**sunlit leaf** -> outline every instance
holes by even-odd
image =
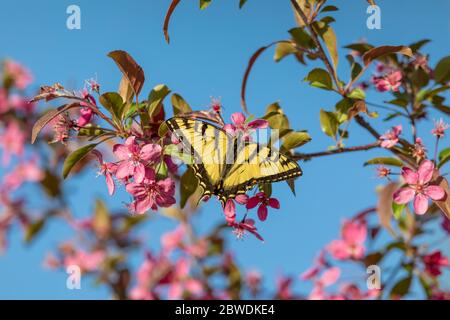
[[[92,225],[93,229],[98,237],[101,238],[105,238],[108,234],[110,230],[111,226],[111,220],[109,211],[107,207],[104,202],[98,199],[97,199],[95,203],[94,215],[93,216]]]
[[[438,168],[440,168],[446,163],[449,161],[450,161],[450,148],[445,148],[447,149],[444,149],[440,152],[438,157],[439,161]]]
[[[148,97],[147,104],[148,112],[150,117],[153,117],[158,114],[160,110],[161,104],[164,99],[171,91],[167,86],[163,84],[159,84],[154,87],[151,91]]]
[[[397,299],[402,297],[408,293],[412,282],[412,276],[410,275],[406,277],[405,277],[395,284],[390,293],[391,300],[393,297]]]
[[[390,157],[377,157],[365,162],[364,165],[364,166],[371,165],[388,165],[393,166],[402,167],[403,165],[402,161],[396,158]]]
[[[282,60],[284,58],[289,55],[297,52],[297,49],[294,44],[287,42],[283,42],[278,44],[277,45],[275,50],[274,59],[277,63],[278,62]]]
[[[283,143],[282,147],[287,150],[290,150],[301,146],[311,141],[311,137],[310,136],[307,132],[297,131],[293,131],[286,134],[283,139]]]
[[[444,84],[449,81],[450,81],[450,56],[447,56],[439,61],[436,66],[434,70],[434,78],[435,82],[439,83]]]
[[[320,68],[316,68],[309,72],[307,76],[304,80],[309,82],[311,86],[312,86],[324,89],[331,90],[332,88],[332,80],[330,74],[325,70]]]
[[[97,143],[93,143],[95,144],[90,144],[80,148],[74,151],[68,155],[64,162],[63,167],[63,178],[65,179],[68,175],[74,166],[81,160],[91,151],[99,144]]]
[[[192,110],[188,103],[178,94],[173,94],[171,98],[171,100],[173,108],[174,115],[182,114],[191,112]]]
[[[116,119],[121,120],[123,116],[124,107],[124,103],[121,96],[118,93],[114,92],[109,92],[102,94],[100,97],[100,102]]]
[[[331,137],[333,137],[336,135],[338,127],[338,122],[334,114],[334,113],[326,111],[322,109],[320,111],[320,122],[322,131],[326,134]]]
[[[182,176],[180,180],[180,207],[183,208],[186,204],[187,201],[192,194],[194,194],[197,188],[198,182],[197,178],[195,175],[194,170],[190,167],[188,167],[184,174]]]

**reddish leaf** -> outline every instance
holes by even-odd
[[[391,220],[393,216],[392,204],[394,192],[398,189],[398,185],[395,183],[390,183],[384,187],[379,191],[379,195],[377,207],[377,212],[379,219],[380,225],[387,229],[395,237],[395,233],[391,225]]]
[[[405,46],[379,46],[381,47],[376,47],[368,51],[363,55],[363,59],[365,66],[369,65],[372,61],[385,55],[390,54],[398,53],[412,57],[413,55],[412,51],[409,47]]]
[[[130,55],[126,51],[116,50],[118,51],[113,51],[108,54],[109,57],[113,59],[121,71],[128,81],[137,97],[143,86],[145,79],[144,73],[142,69]]]
[[[48,111],[40,118],[36,121],[32,129],[31,141],[32,145],[35,141],[37,137],[40,132],[50,121],[63,112],[75,107],[79,107],[79,103],[73,103],[71,104],[67,104],[59,107],[55,109],[52,109]]]
[[[181,0],[173,0],[170,5],[168,10],[166,13],[164,21],[163,30],[164,35],[165,39],[167,42],[168,43],[170,42],[170,38],[168,32],[169,25],[170,21],[170,19],[177,5],[179,4]]]
[[[450,219],[450,190],[448,182],[444,177],[439,177],[435,180],[436,184],[443,188],[446,193],[446,197],[443,200],[439,201],[434,201],[437,206],[441,209],[446,216]]]

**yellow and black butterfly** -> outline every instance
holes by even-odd
[[[259,183],[270,183],[295,178],[302,175],[302,171],[297,163],[286,156],[267,146],[263,146],[252,142],[244,142],[240,139],[229,134],[221,128],[205,120],[177,116],[167,120],[166,123],[169,129],[179,140],[185,152],[189,152],[193,159],[192,167],[203,191],[202,197],[214,195],[218,197],[223,207],[228,199],[233,199],[238,195],[245,193]]]

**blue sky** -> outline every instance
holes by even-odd
[[[170,31],[172,44],[166,45],[162,33],[162,24],[169,1],[157,0],[147,1],[63,0],[21,1],[2,2],[0,17],[0,57],[10,57],[27,65],[34,73],[36,86],[60,82],[70,87],[82,87],[85,79],[97,77],[104,91],[115,91],[121,74],[106,54],[115,49],[127,50],[139,63],[146,72],[145,94],[156,84],[164,83],[181,95],[196,109],[208,107],[211,96],[222,97],[226,118],[240,109],[240,84],[248,59],[256,49],[273,41],[288,38],[287,30],[295,26],[289,1],[249,0],[243,10],[237,10],[238,0],[217,0],[205,11],[199,11],[196,1],[183,1],[174,13]],[[323,158],[301,164],[305,174],[297,182],[297,196],[293,197],[285,183],[279,183],[273,194],[281,200],[282,210],[271,211],[268,221],[259,226],[266,240],[264,244],[250,238],[243,242],[230,241],[237,258],[245,267],[261,269],[271,283],[280,272],[297,275],[308,267],[318,250],[338,235],[341,220],[376,203],[375,187],[379,184],[372,169],[362,167],[362,163],[381,152],[369,152]],[[378,0],[382,13],[382,30],[369,30],[366,26],[366,0],[352,0],[338,5],[342,9],[335,14],[338,45],[342,46],[364,38],[374,45],[389,44],[393,45],[406,44],[425,38],[434,40],[427,46],[432,66],[450,51],[450,1],[434,0],[432,5],[413,5],[407,0]],[[313,139],[301,152],[325,150],[333,142],[321,132],[318,118],[319,108],[331,110],[337,101],[334,94],[308,87],[302,80],[309,70],[290,58],[274,64],[271,51],[262,55],[256,63],[249,80],[247,95],[251,113],[261,115],[269,103],[279,101],[294,128],[308,130]],[[105,289],[93,287],[88,279],[83,280],[83,291],[70,291],[65,288],[66,275],[62,272],[49,272],[40,267],[44,255],[60,241],[68,238],[68,229],[57,221],[46,227],[45,234],[29,247],[23,246],[17,232],[11,237],[8,253],[0,258],[0,298],[107,298],[109,293]],[[124,192],[116,194],[113,199],[108,199],[103,181],[95,178],[94,171],[87,171],[79,179],[66,182],[66,187],[74,195],[69,199],[77,216],[87,216],[96,196],[106,199],[116,208],[130,199]],[[196,225],[201,230],[221,219],[219,203],[206,205]],[[66,25],[66,7],[74,3],[81,7],[81,30],[67,30]],[[158,219],[150,229],[141,231],[151,247],[159,242],[160,230],[170,227],[169,222]],[[373,141],[353,123],[348,145],[358,145]],[[342,49],[339,73],[344,80],[348,78],[347,64]],[[381,102],[388,96],[369,94],[368,101]],[[374,125],[382,132],[389,127],[380,120]],[[33,189],[27,189],[28,195],[34,197]],[[425,133],[431,128],[425,126],[420,128]]]

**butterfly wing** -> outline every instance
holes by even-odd
[[[223,187],[224,191],[220,200],[224,203],[227,199],[236,197],[236,195],[242,194],[252,188],[258,183],[270,183],[295,178],[302,175],[302,171],[297,163],[275,150],[265,146],[261,146],[255,143],[250,143],[245,145],[238,150],[234,164],[228,168],[223,182]]]
[[[202,120],[183,117],[174,117],[166,121],[168,127],[180,141],[185,151],[189,153],[194,157],[194,163],[192,166],[205,195],[211,195],[217,185],[221,183],[226,166],[226,157],[228,146],[232,141],[232,138],[223,130],[207,122]]]

